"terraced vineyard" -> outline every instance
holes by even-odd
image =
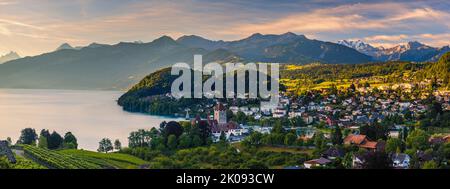
[[[61,169],[102,169],[109,168],[113,169],[117,168],[124,169],[132,169],[137,168],[141,165],[148,164],[148,162],[136,157],[130,155],[117,153],[107,153],[109,154],[88,151],[71,149],[69,150],[60,150],[54,151],[40,148],[28,145],[23,145],[23,150],[27,156],[40,164],[50,168]]]
[[[62,169],[99,169],[103,167],[99,165],[86,160],[86,159],[79,158],[74,156],[60,153],[28,145],[23,145],[23,149],[26,155],[32,158],[36,161],[45,165],[51,168]]]
[[[13,169],[45,169],[47,168],[31,160],[16,155],[16,160],[18,161],[14,164],[12,164]]]
[[[148,164],[148,162],[134,156],[128,155],[129,154],[113,153],[106,153],[108,154],[89,151],[81,150],[68,149],[70,150],[62,150],[57,153],[59,153],[76,157],[81,158],[87,161],[98,164],[105,168],[115,168],[130,169],[137,168],[141,165]]]

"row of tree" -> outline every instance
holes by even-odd
[[[111,140],[112,139],[107,138],[103,138],[99,143],[99,148],[97,150],[98,152],[102,152],[107,153],[114,150],[120,151],[122,149],[122,145],[118,138],[114,141],[114,145]]]
[[[78,147],[77,138],[70,132],[65,133],[64,137],[63,137],[58,133],[54,130],[51,134],[50,131],[45,129],[41,130],[39,137],[38,136],[34,128],[26,128],[21,131],[21,133],[20,137],[16,144],[38,145],[38,147],[49,149],[59,149],[63,148],[68,149],[77,149]]]

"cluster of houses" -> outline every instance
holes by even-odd
[[[316,167],[325,167],[329,165],[337,158],[343,158],[345,155],[344,150],[333,147],[331,147],[324,152],[320,158],[307,161],[304,162],[304,168],[310,169]],[[380,142],[372,141],[368,140],[365,135],[348,135],[344,140],[344,145],[352,145],[372,151],[384,151],[384,142]],[[396,169],[409,169],[411,161],[411,157],[407,154],[403,153],[394,153],[390,155],[392,162],[392,167]],[[352,157],[352,168],[358,169],[361,168],[364,163],[365,159],[364,155],[358,154],[354,154]],[[432,137],[428,140],[431,145],[439,143],[446,143],[450,142],[450,135],[446,135],[438,137]],[[418,151],[417,156],[419,161],[422,162],[433,160],[432,156],[422,151]],[[302,168],[297,166],[296,168]]]
[[[233,142],[237,142],[242,141],[252,131],[269,134],[271,131],[271,127],[250,126],[240,125],[234,122],[227,120],[226,109],[222,103],[218,103],[214,108],[214,116],[202,119],[198,116],[192,120],[192,124],[209,124],[214,142],[219,142],[221,135],[225,135],[228,141]],[[372,151],[380,151],[384,150],[384,142],[370,141],[365,135],[355,134],[351,134],[344,138],[344,145],[352,145]],[[304,168],[310,168],[320,166],[326,166],[331,163],[337,158],[343,158],[345,154],[342,149],[331,147],[325,151],[319,159],[315,159],[304,162]],[[405,169],[409,167],[410,157],[406,154],[395,154],[393,157],[393,167]],[[299,128],[295,128],[299,137],[303,137],[312,138],[317,130],[312,127],[301,127]],[[353,168],[360,168],[364,160],[362,156],[354,155],[353,158]]]
[[[244,125],[227,120],[227,110],[231,110],[234,114],[241,112],[248,116],[253,116],[255,120],[277,118],[301,118],[307,126],[291,128],[284,127],[290,129],[295,129],[298,137],[307,140],[312,138],[318,129],[313,126],[317,123],[323,123],[330,127],[337,127],[345,128],[355,131],[344,139],[344,145],[354,145],[358,147],[373,151],[379,151],[384,150],[384,142],[371,141],[364,135],[359,134],[359,127],[364,124],[370,124],[385,119],[386,117],[395,115],[403,117],[407,114],[412,117],[416,117],[426,112],[429,107],[423,103],[426,97],[416,98],[407,101],[400,95],[396,93],[380,92],[385,94],[374,94],[364,91],[360,91],[350,98],[344,98],[333,95],[320,96],[320,98],[315,98],[314,94],[307,99],[306,97],[293,99],[283,95],[280,96],[280,100],[278,106],[266,107],[258,107],[225,105],[220,103],[214,106],[214,115],[204,120],[197,117],[191,121],[196,122],[204,122],[210,125],[213,139],[216,142],[220,140],[221,135],[225,135],[227,140],[231,142],[239,142],[243,140],[253,131],[270,134],[271,127],[254,126]],[[304,163],[304,168],[310,168],[316,166],[325,166],[333,162],[334,158],[341,158],[345,155],[341,150],[331,147],[318,159],[309,160]],[[394,168],[404,169],[409,167],[410,157],[406,154],[399,153],[391,155]],[[436,100],[440,102],[445,110],[450,110],[450,106],[449,102],[450,96],[450,92],[436,92],[434,95]],[[398,137],[406,127],[402,125],[395,125],[389,133],[390,137]],[[353,155],[353,168],[360,168],[364,160],[363,156]]]
[[[339,98],[335,95],[327,95],[318,100],[308,100],[301,98],[292,99],[287,96],[281,95],[278,106],[266,107],[257,107],[241,106],[241,107],[230,105],[225,108],[225,105],[220,103],[214,107],[214,117],[208,117],[208,121],[213,128],[213,135],[216,136],[223,132],[235,140],[238,140],[243,137],[236,137],[236,134],[244,135],[249,131],[244,126],[237,123],[228,123],[227,118],[226,111],[229,110],[235,114],[241,112],[248,116],[254,116],[254,120],[277,118],[296,118],[300,117],[306,125],[311,127],[315,123],[324,123],[329,126],[338,126],[342,128],[346,128],[357,132],[361,124],[370,124],[385,119],[386,117],[395,115],[403,117],[407,114],[412,117],[416,117],[426,112],[428,108],[424,103],[422,99],[418,99],[410,101],[400,101],[401,97],[396,94],[384,94],[383,97],[378,94],[371,95],[361,92],[350,98],[344,99]],[[449,101],[450,97],[450,93],[437,93],[433,95],[443,104],[444,109],[450,109]],[[395,138],[404,127],[401,125],[396,125],[390,134]],[[266,128],[265,133],[270,130]],[[310,99],[315,99],[313,95]],[[257,125],[255,128],[260,129]]]
[[[395,93],[384,92],[384,95],[360,92],[349,98],[342,99],[335,95],[328,95],[317,99],[314,95],[308,98],[317,100],[308,100],[306,97],[294,99],[280,94],[280,100],[278,106],[257,107],[247,106],[237,106],[229,105],[227,108],[235,114],[241,112],[248,116],[252,116],[255,120],[275,118],[292,118],[301,117],[306,125],[311,125],[317,123],[323,122],[330,126],[339,126],[343,128],[348,128],[353,129],[359,125],[380,121],[390,116],[399,116],[404,117],[406,116],[417,117],[425,113],[428,108],[424,103],[424,99],[420,98],[408,101],[402,100],[402,96]],[[441,102],[444,110],[450,110],[450,92],[437,92],[433,95]]]
[[[363,148],[369,151],[384,151],[384,142],[371,141],[364,135],[354,135],[352,134],[347,136],[344,140],[344,145],[352,145],[361,148]],[[343,158],[345,154],[342,149],[339,149],[332,147],[325,151],[322,155],[322,157],[304,162],[304,167],[308,169],[315,167],[322,167],[326,166],[330,164],[337,158]],[[411,159],[409,155],[402,153],[396,153],[391,156],[393,162],[392,167],[398,169],[408,169],[410,165],[410,161]],[[352,155],[352,168],[357,168],[355,169],[361,168],[365,160],[363,155],[357,154]]]

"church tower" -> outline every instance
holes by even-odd
[[[220,124],[226,124],[227,122],[226,110],[222,103],[219,102],[214,108],[214,119]]]

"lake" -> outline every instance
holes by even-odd
[[[28,127],[36,129],[38,136],[41,129],[56,130],[62,137],[66,132],[70,131],[78,138],[79,149],[94,150],[98,149],[98,143],[101,139],[106,137],[112,140],[119,139],[124,147],[128,145],[127,138],[130,132],[139,129],[150,129],[153,127],[158,127],[162,121],[181,120],[181,119],[147,115],[136,113],[131,113],[123,111],[121,107],[117,105],[116,101],[123,92],[117,91],[89,91],[67,90],[45,90],[23,89],[0,89],[0,139],[3,140],[10,136],[15,144],[20,135],[21,130]]]

